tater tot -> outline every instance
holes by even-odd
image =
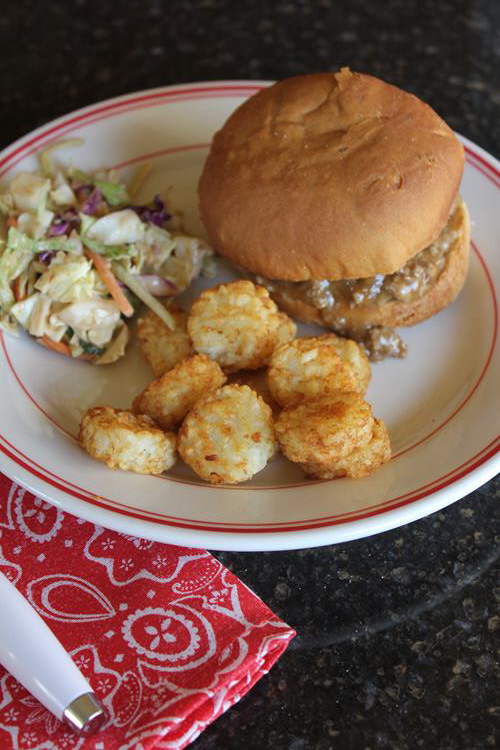
[[[142,352],[152,369],[155,377],[159,377],[172,368],[179,362],[194,352],[187,328],[187,322],[188,314],[182,310],[169,307],[169,311],[175,324],[174,330],[170,329],[155,313],[149,310],[137,322],[137,334]]]
[[[113,469],[117,468],[147,474],[159,474],[171,468],[175,464],[177,439],[175,434],[163,432],[149,417],[105,406],[98,406],[88,410],[82,418],[79,434],[79,441],[87,453],[106,464]]]
[[[323,395],[338,390],[366,392],[371,374],[370,363],[364,351],[353,341],[339,337],[334,334],[325,334],[317,337],[299,338],[279,346],[272,354],[268,372],[268,382],[270,390],[275,400],[283,406]]]
[[[271,299],[267,290],[245,279],[233,282],[221,284],[214,288],[204,291],[193,304],[187,323],[189,333],[195,350],[217,361],[226,372],[233,372],[242,369],[256,369],[266,365],[278,341],[294,335],[295,330],[293,322],[281,313]]]
[[[340,477],[359,478],[367,476],[391,458],[391,448],[389,436],[383,420],[375,419],[372,438],[366,445],[356,448],[346,456],[333,463],[327,468],[320,464],[311,464],[303,465],[304,470],[310,478],[330,479]]]
[[[364,401],[359,393],[338,391],[312,400],[304,401],[298,404],[285,407],[275,421],[275,427],[279,443],[283,453],[291,461],[300,464],[307,473],[312,465],[318,470],[327,470],[334,464],[357,448],[368,444],[373,435],[374,421],[370,405]]]
[[[218,364],[204,355],[194,355],[183,360],[174,367],[152,383],[140,394],[133,400],[133,409],[135,413],[145,414],[152,418],[162,429],[169,430],[181,421],[198,400],[208,392],[221,386],[225,383],[226,377]]]
[[[277,448],[270,407],[250,388],[232,384],[211,393],[198,403],[188,414],[179,431],[179,451],[183,459],[199,477],[213,484],[227,483],[232,484],[245,481],[264,468],[266,464],[273,456]]]
[[[274,399],[267,384],[266,373],[265,369],[257,370],[244,370],[231,374],[228,379],[228,384],[246,385],[256,392],[271,408],[273,415],[277,415],[281,409],[280,405]]]
[[[277,347],[294,339],[297,333],[297,326],[293,319],[283,312],[279,312],[278,315],[279,320],[274,348],[276,349]]]

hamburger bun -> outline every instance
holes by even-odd
[[[261,91],[238,107],[215,137],[198,186],[202,220],[217,251],[244,268],[268,278],[294,281],[355,278],[392,273],[435,239],[446,222],[460,185],[464,162],[463,147],[445,122],[420,99],[376,78],[342,69],[339,73],[306,75],[285,79]]]
[[[430,107],[413,95],[373,77],[343,68],[340,72],[305,75],[286,79],[262,90],[242,104],[215,135],[198,186],[201,216],[214,249],[259,283],[265,285],[279,306],[296,318],[326,326],[363,342],[375,360],[384,356],[404,356],[406,347],[393,331],[393,344],[373,350],[375,328],[412,325],[433,315],[451,303],[463,285],[468,267],[470,232],[467,209],[458,195],[464,164],[464,149],[450,128]],[[329,297],[318,298],[319,286],[326,285]]]

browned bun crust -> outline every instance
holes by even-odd
[[[352,307],[347,304],[338,304],[335,309],[336,316],[344,319],[348,328],[356,328],[368,325],[399,327],[413,325],[432,316],[452,303],[462,288],[468,271],[470,239],[470,224],[468,212],[464,203],[460,202],[452,216],[453,228],[459,233],[447,252],[445,265],[437,280],[423,296],[412,302],[391,301],[383,304],[366,303]],[[299,299],[291,299],[289,295],[280,296],[279,291],[271,294],[279,306],[293,317],[304,322],[315,323],[323,326],[327,325],[320,310]]]
[[[414,96],[376,78],[343,68],[340,72],[299,76],[284,80],[261,91],[243,103],[216,134],[199,183],[200,212],[214,249],[249,271],[280,280],[343,279],[391,273],[401,268],[407,260],[432,242],[444,225],[459,188],[464,162],[463,147],[443,120],[427,105]]]

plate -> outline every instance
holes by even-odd
[[[370,477],[358,480],[306,481],[299,470],[280,457],[272,462],[250,482],[236,487],[212,487],[202,483],[179,463],[168,475],[154,477],[110,470],[83,453],[75,438],[82,413],[90,406],[102,403],[124,408],[153,377],[134,344],[121,362],[102,368],[68,360],[42,348],[24,334],[17,338],[4,334],[0,341],[1,410],[0,439],[0,469],[20,484],[60,508],[82,518],[122,532],[159,541],[222,550],[272,550],[311,547],[365,537],[416,520],[466,495],[499,472],[500,356],[496,345],[498,328],[497,289],[500,278],[500,256],[498,252],[500,175],[498,161],[464,138],[467,159],[462,191],[471,213],[473,238],[470,273],[463,291],[451,307],[430,320],[403,332],[410,351],[405,360],[389,360],[375,365],[367,397],[376,415],[384,419],[391,435],[394,458]],[[30,133],[0,154],[0,182],[5,185],[18,170],[36,170],[37,151],[68,134],[84,138],[84,145],[64,155],[86,170],[110,165],[122,168],[125,176],[146,160],[155,166],[144,188],[149,197],[158,188],[173,185],[172,201],[184,210],[190,231],[203,233],[197,213],[196,185],[212,136],[238,104],[267,83],[238,81],[194,84],[157,89],[120,97],[74,112]],[[194,290],[215,283],[206,280]]]

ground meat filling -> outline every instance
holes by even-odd
[[[355,339],[363,345],[372,361],[376,361],[389,357],[403,358],[406,354],[407,346],[393,328],[386,326],[378,326],[367,324],[354,326],[338,313],[339,308],[347,305],[352,308],[367,303],[382,305],[392,301],[411,303],[425,294],[438,279],[446,264],[446,255],[459,233],[454,227],[453,216],[456,206],[454,206],[449,221],[435,242],[410,259],[404,267],[395,273],[385,275],[379,274],[372,277],[337,281],[319,280],[300,282],[273,281],[260,276],[255,277],[256,282],[266,286],[278,305],[282,302],[286,307],[286,299],[299,299],[318,309],[325,324],[340,334]]]

